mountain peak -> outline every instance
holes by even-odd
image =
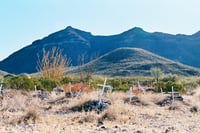
[[[129,34],[143,34],[148,33],[141,28],[139,27],[135,27],[131,29],[129,29],[129,30],[124,32],[124,33]]]
[[[64,30],[70,31],[77,30],[71,26],[67,26]]]
[[[85,36],[91,36],[92,34],[91,33],[86,31],[80,30],[71,26],[68,26],[63,30],[67,32],[75,33]]]
[[[135,27],[130,30],[135,31],[141,31],[139,32],[143,31],[144,33],[144,30],[140,27]]]

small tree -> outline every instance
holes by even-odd
[[[160,68],[151,68],[150,73],[151,71],[151,74],[154,78],[156,82],[158,82],[163,74],[163,73]]]
[[[39,55],[38,57],[39,59],[37,63],[37,69],[40,73],[42,77],[46,78],[61,79],[66,71],[66,67],[70,66],[71,60],[66,57],[66,56],[61,53],[64,51],[58,48],[54,47],[49,51],[45,51],[47,50],[43,49],[43,56],[40,60]]]

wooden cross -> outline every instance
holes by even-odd
[[[142,91],[143,94],[145,94],[145,91],[141,86],[138,80],[138,89]]]
[[[133,91],[133,87],[130,87],[129,92],[130,96],[129,94],[129,102],[131,102],[131,100],[133,92],[131,91]]]
[[[2,85],[1,83],[0,88],[0,94],[3,94]]]
[[[35,95],[39,94],[37,92],[37,86],[35,84],[34,88],[35,92]]]
[[[0,94],[3,94],[3,80],[1,80],[0,87]]]
[[[164,94],[163,91],[163,90],[164,89],[160,88],[162,96]]]
[[[172,93],[171,91],[172,95],[172,100],[174,103],[174,89],[172,85]]]
[[[103,85],[99,84],[97,85],[102,86],[102,92],[100,94],[99,105],[103,104],[102,103],[102,99],[106,85],[107,78],[105,78],[104,83]]]

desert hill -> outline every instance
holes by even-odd
[[[163,72],[167,74],[168,73],[187,76],[190,75],[200,75],[200,70],[173,61],[162,57],[142,49],[138,48],[119,48],[117,49],[112,51],[80,67],[77,67],[68,72],[71,73],[78,73],[81,71],[79,70],[86,72],[92,72],[95,74],[103,75],[116,76],[133,76],[137,75],[148,76],[150,75],[150,69],[153,68],[160,68]]]

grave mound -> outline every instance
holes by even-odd
[[[172,96],[166,96],[163,100],[156,103],[158,105],[162,107],[164,106],[171,105],[173,103],[173,99]],[[174,96],[174,101],[181,101],[182,102],[183,101],[183,97],[181,96]]]

